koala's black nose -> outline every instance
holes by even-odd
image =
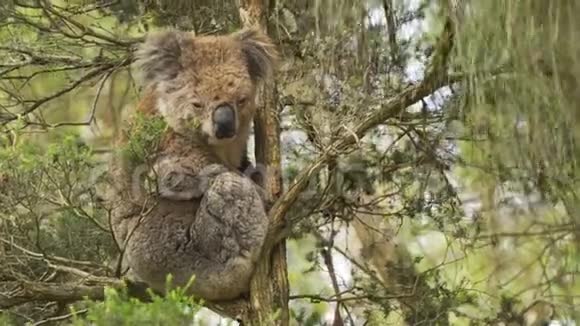
[[[226,104],[218,106],[214,111],[213,116],[213,121],[215,133],[216,138],[221,139],[226,138],[230,138],[234,136],[236,131],[235,113],[232,107]]]

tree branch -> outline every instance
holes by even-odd
[[[99,76],[112,73],[112,71],[121,67],[129,65],[132,61],[128,58],[125,59],[117,64],[107,63],[85,74],[85,75],[74,81],[67,86],[52,94],[37,100],[25,101],[22,103],[28,102],[32,102],[32,104],[25,108],[23,112],[13,115],[5,117],[0,123],[4,125],[19,118],[19,117],[27,115],[33,112],[46,103],[64,95],[74,90],[82,84]]]
[[[64,302],[73,302],[83,300],[85,297],[93,300],[104,300],[104,286],[90,286],[67,283],[61,284],[55,283],[20,281],[21,282],[10,282],[0,283],[2,285],[14,288],[9,294],[0,293],[0,309],[6,309],[33,301]],[[116,288],[120,288],[125,286],[124,282],[118,279],[111,278],[109,285]]]
[[[56,322],[60,322],[73,318],[73,317],[86,314],[88,311],[88,309],[84,309],[82,310],[67,314],[48,318],[35,323],[31,326],[37,326],[54,323]]]
[[[348,149],[368,132],[388,119],[393,118],[402,113],[404,109],[417,102],[444,86],[461,80],[460,76],[450,76],[447,72],[447,59],[453,46],[453,28],[451,20],[447,19],[443,31],[435,48],[434,54],[423,81],[416,85],[409,86],[400,93],[386,102],[382,107],[370,115],[352,129],[352,133],[347,133],[332,143],[325,152],[318,157],[307,167],[301,171],[287,191],[276,202],[270,212],[270,227],[266,244],[272,246],[286,236],[292,227],[298,222],[300,217],[290,220],[285,219],[286,214],[302,193],[307,187],[311,178],[342,151]]]

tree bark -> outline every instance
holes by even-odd
[[[251,324],[266,324],[289,325],[289,310],[288,306],[289,294],[286,254],[286,243],[283,239],[271,249],[266,246],[251,283],[250,292],[250,308],[247,322]],[[277,87],[275,82],[263,86],[258,111],[254,120],[255,138],[255,151],[256,163],[266,168],[265,188],[271,200],[277,199],[283,193],[281,158],[279,117]],[[258,26],[267,32],[267,0],[241,0],[240,5],[240,18],[244,26]],[[275,322],[271,319],[275,317]]]

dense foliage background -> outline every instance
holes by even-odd
[[[99,203],[112,142],[140,95],[131,65],[133,50],[148,31],[170,27],[194,31],[198,35],[227,33],[242,28],[246,6],[262,6],[265,26],[282,54],[272,100],[261,103],[278,117],[280,128],[284,187],[288,189],[312,166],[319,166],[286,217],[294,224],[287,243],[290,320],[291,325],[542,325],[553,320],[569,326],[580,320],[580,226],[578,190],[578,100],[580,24],[573,17],[580,7],[574,0],[447,0],[285,0],[251,1],[200,0],[190,1],[114,0],[9,0],[0,2],[0,324],[165,325],[231,323],[178,290],[142,303],[119,281],[118,246],[111,235],[107,210]],[[351,135],[345,146],[335,146]]]

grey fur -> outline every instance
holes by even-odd
[[[249,282],[255,265],[259,257],[268,227],[268,219],[265,211],[263,190],[249,178],[236,171],[229,172],[223,165],[211,163],[211,157],[198,147],[192,145],[183,156],[164,156],[157,159],[154,167],[159,183],[165,185],[158,190],[158,197],[153,199],[154,203],[143,209],[129,201],[117,203],[116,209],[112,213],[112,226],[116,239],[125,245],[125,255],[132,274],[155,290],[164,292],[167,274],[172,274],[175,286],[184,286],[194,274],[195,280],[189,293],[207,300],[224,300],[233,299],[248,291]]]
[[[242,43],[242,51],[246,58],[249,75],[255,81],[261,80],[267,78],[271,75],[276,58],[271,44],[263,39],[264,35],[255,29],[247,29],[238,33],[238,37]]]
[[[146,85],[162,81],[168,81],[174,79],[182,68],[181,60],[180,59],[185,48],[184,43],[191,42],[192,38],[189,33],[172,30],[170,31],[164,31],[150,34],[136,52],[135,56],[138,69],[141,74],[141,79]]]
[[[157,93],[156,102],[150,102],[164,118],[174,133],[169,143],[164,143],[157,156],[146,158],[151,161],[145,166],[151,170],[137,172],[157,177],[157,186],[152,193],[147,193],[143,187],[135,187],[135,173],[123,159],[115,161],[112,173],[115,193],[110,197],[111,209],[111,225],[116,240],[124,250],[124,255],[133,276],[160,292],[164,292],[167,274],[172,274],[174,286],[184,286],[193,275],[195,280],[189,293],[206,300],[226,300],[236,298],[249,290],[249,283],[263,246],[269,223],[266,212],[267,200],[266,191],[235,169],[240,162],[233,163],[217,156],[215,149],[196,132],[191,132],[190,124],[183,121],[193,117],[202,120],[205,111],[192,109],[186,103],[182,105],[177,100],[171,105],[158,99],[176,96],[177,91],[170,93],[163,87],[153,87]],[[172,85],[172,79],[179,80],[184,64],[193,57],[193,37],[187,33],[171,31],[150,35],[137,54],[138,61],[145,84]],[[249,66],[253,78],[264,78],[272,68],[273,51],[264,35],[243,32],[237,36]],[[244,71],[243,60],[236,60],[239,70]],[[143,189],[143,194],[131,193],[131,189]],[[241,148],[237,147],[228,153],[236,153]],[[178,130],[182,124],[185,130]]]
[[[259,256],[267,230],[267,220],[261,200],[250,180],[235,173],[227,172],[216,177],[200,202],[190,201],[175,202],[161,198],[158,205],[142,219],[128,242],[126,253],[128,264],[135,275],[157,291],[165,291],[165,276],[172,273],[175,285],[184,285],[194,273],[196,277],[190,293],[207,300],[225,300],[235,298],[247,291],[253,268]],[[197,214],[191,214],[197,209]]]

